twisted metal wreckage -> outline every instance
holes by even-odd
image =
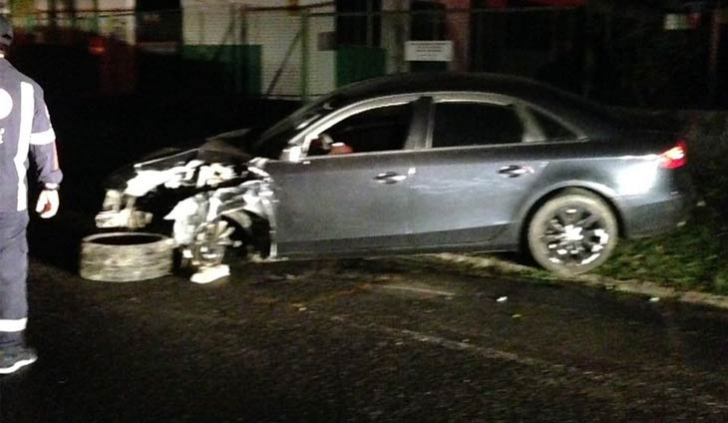
[[[208,282],[229,274],[229,268],[222,264],[227,246],[250,248],[259,258],[276,258],[275,243],[270,243],[276,228],[271,176],[264,170],[267,159],[259,158],[252,159],[238,151],[232,152],[213,141],[201,147],[138,163],[125,172],[128,178],[118,178],[107,190],[102,209],[96,216],[96,226],[100,228],[124,228],[136,230],[151,226],[163,232],[171,232],[174,243],[181,253],[182,264],[197,270],[191,280],[201,283]],[[155,215],[163,215],[167,225],[155,219]],[[239,228],[235,241],[230,237]]]

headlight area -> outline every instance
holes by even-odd
[[[137,198],[125,194],[120,191],[111,189],[106,192],[101,211],[95,216],[95,223],[98,228],[106,229],[111,228],[119,228],[140,229],[145,227],[151,223],[153,217],[152,213],[136,210],[135,205]]]
[[[108,189],[100,212],[96,216],[95,220],[97,228],[122,228],[137,229],[144,228],[152,222],[153,214],[145,211],[139,210],[138,201],[142,200],[146,204],[150,198],[171,193],[184,196],[189,195],[190,191],[200,191],[213,190],[218,187],[236,183],[245,177],[244,169],[229,164],[217,163],[208,163],[195,159],[185,163],[181,163],[165,169],[147,169],[151,162],[134,165],[135,174],[125,182],[125,189]],[[167,198],[173,204],[180,200]]]
[[[260,259],[275,258],[275,245],[272,241],[272,236],[275,232],[275,219],[270,176],[257,167],[249,172],[218,164],[204,165],[197,163],[188,164],[160,171],[138,169],[136,176],[128,180],[124,189],[108,188],[100,211],[95,218],[96,227],[104,229],[117,228],[136,230],[143,228],[147,231],[171,236],[174,245],[181,255],[180,266],[198,269],[192,277],[193,282],[205,283],[218,278],[230,271],[223,263],[227,247],[242,247],[243,255],[253,254]]]

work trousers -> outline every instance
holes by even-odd
[[[22,344],[24,331],[26,326],[28,309],[27,298],[27,289],[26,285],[28,268],[28,246],[26,232],[29,219],[27,211],[20,212],[0,212],[0,347],[14,346]]]

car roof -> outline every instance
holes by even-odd
[[[518,98],[526,102],[536,105],[576,124],[591,136],[607,136],[616,132],[622,124],[607,107],[567,92],[527,78],[515,76],[488,73],[432,72],[387,75],[347,85],[333,92],[331,96],[337,108],[371,98],[391,95],[433,92],[479,92],[496,94]]]
[[[374,96],[438,90],[449,91],[481,91],[494,92],[502,94],[509,94],[520,93],[531,88],[542,88],[546,86],[526,78],[507,75],[483,73],[437,72],[428,72],[426,73],[410,73],[396,74],[378,77],[351,84],[343,87],[337,91],[340,96],[355,100],[366,98]]]

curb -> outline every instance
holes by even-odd
[[[728,310],[728,297],[695,291],[682,291],[663,286],[655,282],[636,280],[618,280],[603,276],[593,275],[579,275],[575,276],[560,276],[548,280],[555,283],[564,284],[572,284],[646,296],[660,300],[668,300],[695,305],[703,305],[725,310]],[[483,256],[447,253],[419,256],[435,262],[464,265],[470,268],[480,270],[494,270],[501,274],[522,275],[535,279],[539,278],[533,275],[534,268],[510,262],[491,256]]]

